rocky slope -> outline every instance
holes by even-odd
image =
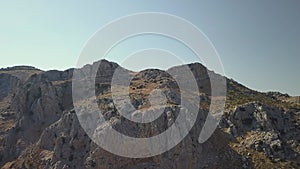
[[[68,168],[97,168],[101,169],[116,168],[126,168],[130,169],[139,168],[162,168],[166,169],[199,168],[300,168],[300,162],[299,156],[300,150],[299,141],[300,107],[298,103],[286,101],[290,96],[271,93],[261,93],[250,89],[230,79],[226,79],[228,91],[226,107],[226,111],[219,126],[210,139],[202,144],[198,144],[198,137],[207,114],[210,101],[210,81],[205,67],[198,63],[188,65],[196,78],[200,92],[201,104],[196,122],[189,134],[181,143],[166,153],[149,158],[139,159],[134,159],[117,156],[106,151],[95,144],[83,130],[74,111],[72,97],[72,81],[73,69],[62,71],[49,71],[45,72],[34,68],[20,67],[1,69],[0,74],[0,164],[1,168],[51,168],[55,169]],[[119,65],[102,59],[99,66],[97,77],[90,77],[91,70],[97,69],[96,64],[85,66],[79,70],[86,74],[86,78],[96,78],[96,91],[99,106],[107,120],[111,121],[115,129],[129,136],[146,137],[156,135],[164,131],[174,123],[180,109],[180,95],[177,84],[168,74],[163,71],[151,69],[138,73],[127,71],[136,77],[131,81],[130,90],[130,98],[133,105],[147,114],[150,104],[147,97],[152,89],[160,89],[167,95],[168,105],[162,116],[150,124],[136,124],[127,120],[118,113],[112,102],[110,90],[110,82],[114,71]],[[90,104],[88,99],[84,104]]]

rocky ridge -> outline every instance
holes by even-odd
[[[0,167],[5,168],[98,168],[102,169],[115,168],[163,168],[167,169],[196,168],[299,168],[300,155],[299,137],[300,110],[298,105],[286,102],[279,97],[270,96],[270,94],[254,91],[230,79],[227,80],[228,92],[226,110],[219,127],[208,141],[200,145],[197,140],[208,111],[208,106],[210,102],[210,83],[207,73],[207,69],[198,63],[188,65],[196,78],[200,92],[201,105],[195,126],[191,130],[189,135],[178,145],[168,152],[154,157],[143,159],[133,159],[116,156],[97,146],[87,135],[82,128],[73,109],[72,94],[72,73],[74,69],[63,71],[49,71],[45,72],[35,69],[27,69],[24,74],[24,69],[6,69],[0,71],[0,100],[1,106]],[[146,137],[163,132],[174,122],[180,108],[178,104],[180,99],[177,86],[173,79],[160,70],[146,70],[139,73],[129,72],[135,75],[130,87],[130,96],[133,106],[148,112],[149,102],[146,98],[151,90],[158,88],[166,92],[169,104],[164,114],[151,124],[135,124],[120,116],[117,112],[112,102],[109,84],[114,71],[119,65],[102,59],[96,78],[96,86],[99,103],[99,107],[103,112],[107,120],[111,120],[114,128],[127,135],[138,137]],[[97,69],[95,64],[87,65],[80,69],[87,77],[91,76],[87,72]],[[84,104],[89,104],[89,100]]]

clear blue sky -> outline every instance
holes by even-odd
[[[135,0],[127,1],[123,0],[91,1],[58,0],[48,1],[17,1],[13,0],[7,1],[2,0],[0,6],[0,54],[1,58],[0,67],[5,67],[17,65],[32,65],[44,70],[55,69],[63,70],[72,67],[76,64],[77,58],[84,44],[96,31],[107,23],[122,16],[140,12],[164,12],[179,16],[188,20],[200,28],[209,38],[215,46],[223,63],[226,75],[251,88],[261,91],[268,91],[272,90],[279,91],[293,95],[300,95],[300,80],[299,76],[300,58],[300,1],[296,0],[285,1],[281,0],[254,0],[248,1],[230,0],[224,1],[174,0]]]

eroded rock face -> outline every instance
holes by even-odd
[[[21,87],[15,92],[10,107],[10,109],[14,111],[16,115],[17,120],[13,127],[8,131],[7,136],[4,140],[4,150],[2,151],[4,160],[9,160],[15,158],[28,146],[33,143],[37,141],[40,135],[45,128],[60,118],[62,110],[60,104],[58,95],[55,88],[51,82],[38,79],[38,76],[30,79]]]
[[[1,100],[8,96],[14,91],[12,90],[16,90],[16,89],[19,85],[20,84],[20,80],[16,77],[9,74],[3,74],[5,73],[1,74],[0,75],[0,100]]]
[[[44,130],[41,136],[36,145],[38,147],[41,149],[46,150],[53,152],[52,157],[45,162],[45,167],[47,166],[51,168],[62,168],[66,167],[73,168],[84,168],[85,163],[85,159],[88,157],[90,148],[91,141],[84,131],[81,127],[77,119],[77,117],[74,111],[65,112],[61,118],[61,119],[51,125]]]
[[[143,159],[134,159],[122,157],[112,154],[100,148],[97,144],[93,143],[83,130],[80,125],[76,117],[77,117],[74,111],[69,112],[64,112],[62,118],[44,130],[39,140],[35,146],[43,152],[52,152],[48,158],[41,158],[36,161],[39,167],[44,168],[99,168],[103,169],[134,168],[138,168],[142,166],[146,168],[151,168],[180,169],[185,167],[192,168],[202,168],[206,166],[221,166],[221,163],[226,161],[228,166],[242,166],[241,162],[242,158],[227,147],[225,142],[219,142],[219,138],[226,137],[219,131],[216,132],[209,142],[202,145],[197,142],[200,124],[192,129],[191,134],[186,137],[181,143],[171,150],[161,155]],[[160,121],[156,121],[157,127],[155,124],[150,127],[154,128],[150,130],[151,134],[158,134],[162,130],[167,128],[166,122],[174,119],[166,113],[165,117]],[[130,126],[134,123],[125,123],[123,127],[125,129],[124,133],[129,132],[125,130],[143,128],[142,126]],[[140,136],[145,135],[146,130],[139,130],[133,133],[135,133]],[[220,150],[226,150],[226,153],[219,155]],[[114,127],[118,128],[119,123],[116,122]],[[202,123],[200,116],[197,121]],[[231,158],[235,159],[232,161],[227,161]],[[119,121],[123,119],[115,119]],[[30,165],[29,163],[25,165]]]

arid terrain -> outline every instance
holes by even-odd
[[[72,83],[73,69],[62,71],[43,71],[32,67],[22,66],[0,69],[0,167],[4,169],[12,168],[71,169],[75,168],[118,169],[196,169],[205,168],[209,169],[224,168],[260,168],[264,169],[271,168],[300,168],[300,106],[299,97],[294,97],[276,92],[259,92],[250,89],[232,79],[227,79],[227,93],[225,111],[217,129],[211,137],[203,144],[198,143],[198,137],[208,112],[211,99],[210,82],[206,68],[199,63],[188,64],[196,80],[199,88],[200,106],[196,124],[182,142],[168,152],[149,158],[127,158],[118,156],[104,150],[92,141],[81,127],[74,109],[72,97]],[[130,98],[133,106],[142,111],[150,111],[148,96],[153,89],[161,89],[168,99],[168,103],[163,114],[151,124],[136,124],[127,120],[119,114],[113,103],[111,94],[110,85],[114,70],[120,65],[104,60],[100,60],[97,77],[92,77],[87,73],[85,78],[96,78],[96,93],[99,107],[105,117],[113,126],[117,130],[127,135],[137,137],[148,137],[162,132],[172,125],[178,114],[180,99],[180,92],[178,86],[172,77],[165,70],[149,69],[138,73],[127,71],[135,76],[130,85]],[[98,68],[93,64],[78,69],[85,73]],[[91,104],[88,99],[80,103],[86,105]],[[181,66],[170,68],[177,70]]]

